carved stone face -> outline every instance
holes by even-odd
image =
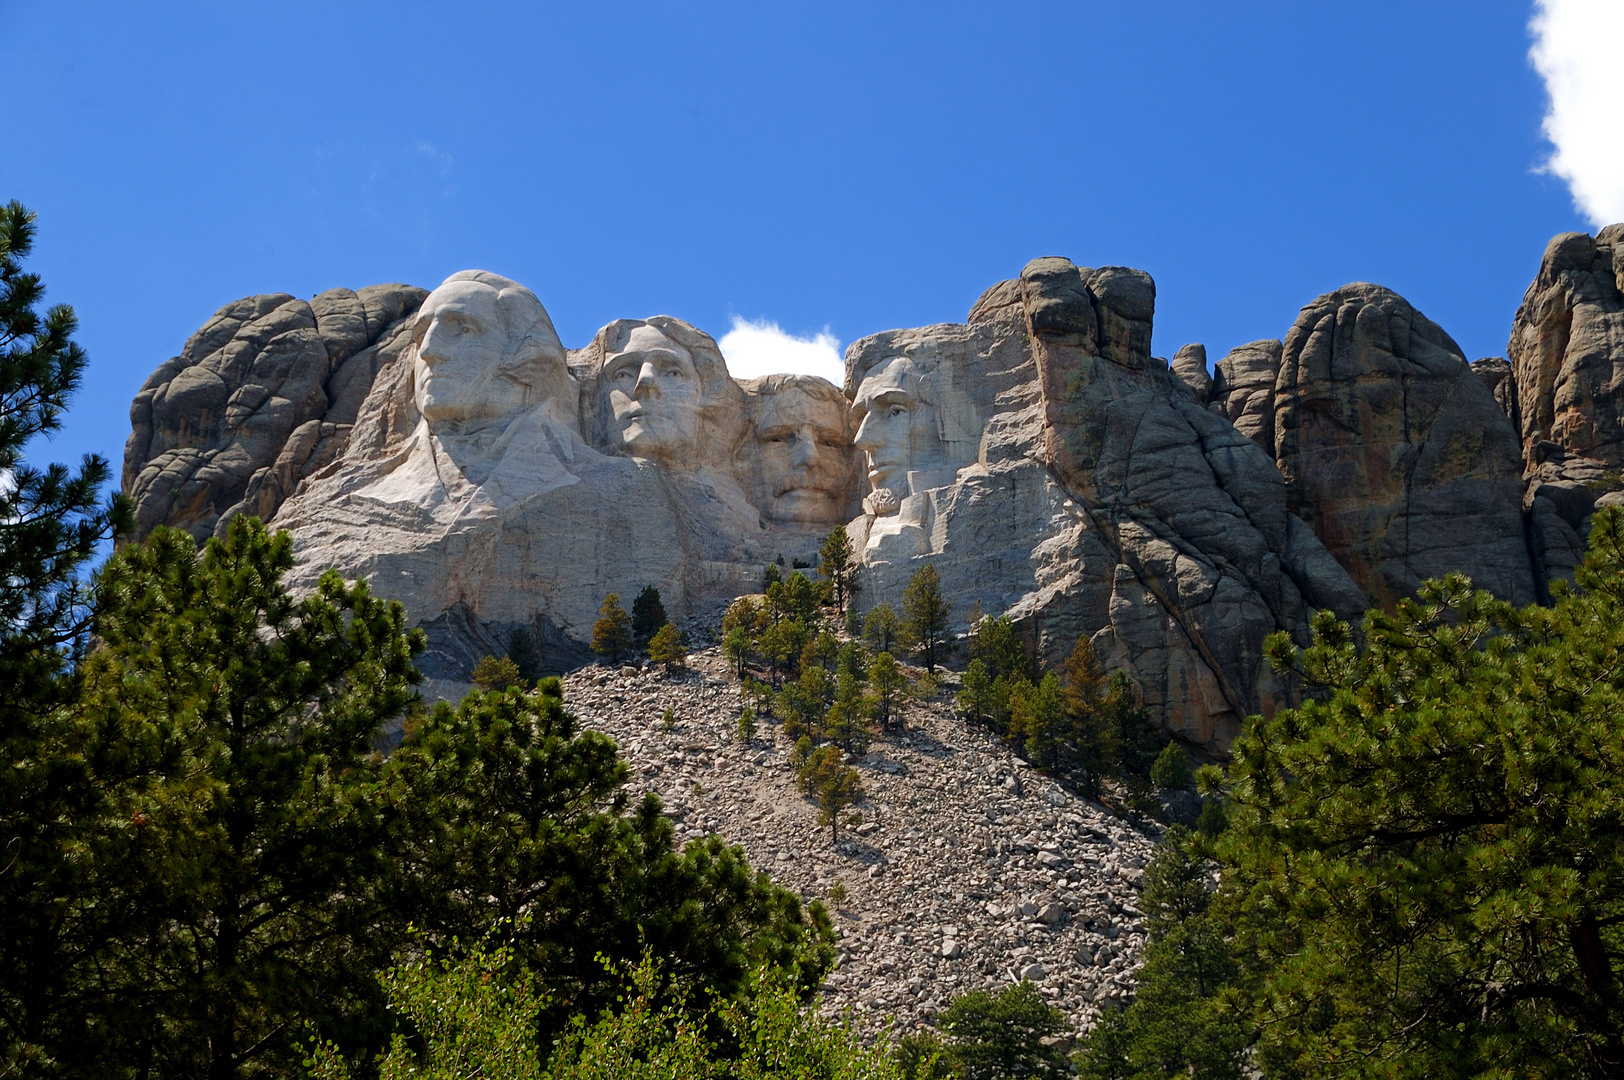
[[[926,404],[920,400],[917,375],[913,363],[905,358],[897,358],[864,380],[858,389],[852,407],[852,416],[858,425],[853,444],[866,455],[872,493],[870,501],[875,510],[882,513],[895,509],[898,502],[909,493],[908,472],[918,464],[917,446],[922,436],[932,432]]]
[[[525,363],[515,363],[516,355],[524,344],[522,331],[514,331],[502,309],[498,290],[480,281],[458,280],[445,283],[427,297],[416,318],[415,401],[420,412],[429,422],[470,421],[508,416],[534,402],[546,374],[540,370],[549,360],[538,354]],[[556,363],[563,377],[561,356]]]
[[[820,397],[800,387],[790,387],[764,398],[757,430],[768,515],[777,520],[811,524],[838,521],[842,514],[847,478],[847,421],[844,403]]]
[[[700,382],[693,360],[686,350],[652,326],[639,326],[632,331],[623,349],[605,358],[602,375],[618,443],[630,454],[678,464],[694,464],[699,425]]]

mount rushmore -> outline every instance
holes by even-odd
[[[1624,499],[1624,227],[1555,237],[1514,321],[1509,356],[1468,363],[1451,337],[1392,291],[1353,283],[1310,302],[1283,338],[1242,345],[1210,368],[1202,345],[1182,347],[1170,363],[1149,354],[1156,287],[1143,271],[1041,258],[983,293],[964,322],[882,332],[850,344],[843,388],[806,375],[734,380],[712,336],[668,315],[612,322],[578,350],[564,347],[541,300],[517,282],[482,270],[455,273],[433,291],[398,284],[326,291],[307,302],[282,293],[249,297],[223,307],[143,387],[134,401],[122,482],[136,504],[137,536],[165,523],[207,538],[244,512],[293,533],[302,587],[330,566],[403,603],[431,637],[426,670],[453,679],[526,627],[558,670],[580,663],[603,595],[657,585],[673,618],[704,616],[760,585],[763,564],[812,565],[821,538],[846,524],[860,558],[858,608],[896,601],[915,567],[934,563],[961,631],[973,613],[1007,614],[1047,664],[1089,636],[1106,667],[1125,671],[1160,724],[1190,743],[1221,751],[1246,716],[1291,698],[1261,656],[1264,636],[1280,629],[1306,640],[1309,615],[1325,607],[1347,618],[1410,593],[1422,579],[1455,570],[1516,603],[1545,598],[1548,580],[1572,571],[1595,505]]]

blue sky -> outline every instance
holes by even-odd
[[[93,450],[119,462],[133,392],[216,308],[244,294],[404,281],[430,286],[464,267],[497,270],[534,288],[572,348],[610,319],[672,313],[723,337],[738,317],[845,342],[882,329],[961,319],[979,292],[1040,254],[1146,269],[1157,280],[1156,352],[1201,340],[1214,360],[1241,342],[1284,334],[1301,305],[1346,281],[1372,280],[1398,290],[1477,356],[1503,354],[1512,315],[1553,233],[1590,228],[1563,179],[1544,172],[1546,85],[1529,61],[1530,2],[853,4],[97,4],[0,2],[6,148],[0,151],[0,199],[18,198],[40,214],[34,268],[78,312],[93,367],[62,434],[31,457],[62,460]]]

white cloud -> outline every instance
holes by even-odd
[[[1577,209],[1597,227],[1624,220],[1624,77],[1616,61],[1624,47],[1624,4],[1617,0],[1536,0],[1530,31],[1535,40],[1529,58],[1546,83],[1550,103],[1542,128],[1554,148],[1544,168],[1568,182]]]
[[[844,378],[844,364],[840,342],[826,329],[811,338],[799,338],[785,332],[775,323],[767,320],[751,321],[734,315],[732,328],[718,343],[732,375],[740,380],[772,374],[787,373],[818,375],[840,386]]]

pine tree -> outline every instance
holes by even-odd
[[[83,573],[98,544],[129,525],[128,502],[118,495],[104,502],[98,492],[111,475],[104,459],[87,455],[75,471],[58,464],[36,469],[24,456],[36,437],[58,431],[63,411],[81,383],[88,360],[72,338],[78,323],[67,304],[39,310],[45,291],[39,276],[21,269],[36,237],[35,216],[15,201],[0,208],[0,690],[0,945],[0,1075],[43,1068],[58,1051],[91,1054],[96,1039],[88,1033],[101,1001],[80,976],[94,965],[102,942],[126,930],[137,913],[126,903],[86,908],[80,898],[130,884],[124,852],[101,845],[99,829],[85,827],[107,811],[108,797],[98,772],[111,784],[140,784],[142,766],[121,748],[106,761],[89,754],[93,735],[70,708],[79,685],[71,663],[85,641],[91,615]]]
[[[476,664],[471,675],[471,680],[475,686],[484,691],[499,690],[520,684],[524,681],[520,673],[518,665],[509,657],[498,658],[487,655]]]
[[[654,662],[664,664],[668,670],[684,667],[688,654],[688,650],[678,630],[671,623],[665,623],[653,636],[649,643],[649,657]]]
[[[1066,1025],[1066,1016],[1043,1000],[1032,983],[1023,981],[996,994],[983,990],[974,990],[955,998],[941,1014],[937,1025],[953,1036],[943,1055],[955,1074],[967,1080],[1003,1080],[1016,1077],[1061,1080],[1070,1072],[1064,1055],[1052,1046],[1043,1044],[1043,1039],[1059,1033]]]
[[[872,715],[884,731],[890,731],[894,717],[898,715],[896,705],[906,685],[906,680],[899,665],[889,652],[880,652],[874,659],[869,670],[869,686],[872,697]]]
[[[631,630],[633,642],[639,648],[647,647],[651,639],[669,622],[658,589],[652,585],[647,585],[642,589],[634,600],[631,612]]]
[[[829,583],[833,589],[836,609],[844,611],[854,570],[852,545],[844,525],[839,525],[831,531],[820,546],[818,571]]]
[[[594,1016],[613,1002],[618,983],[600,960],[634,964],[646,948],[667,961],[669,974],[702,1000],[710,990],[725,997],[741,991],[752,969],[763,964],[783,972],[804,992],[816,986],[833,960],[832,931],[820,906],[802,907],[799,898],[750,868],[741,850],[711,836],[676,851],[674,826],[652,792],[632,805],[625,787],[629,772],[609,737],[586,729],[565,709],[559,679],[543,679],[535,691],[470,697],[455,709],[441,703],[385,764],[384,782],[395,810],[394,841],[403,854],[394,874],[394,909],[422,930],[437,950],[478,939],[498,920],[512,927],[512,955],[550,995],[540,1018],[545,1045],[562,1032],[572,1014]]]
[[[35,239],[35,216],[15,200],[0,209],[0,476],[7,478],[0,485],[0,677],[13,704],[19,691],[58,671],[64,658],[62,649],[83,634],[91,615],[79,573],[99,543],[130,518],[125,500],[100,501],[99,490],[111,476],[106,462],[96,455],[85,456],[76,473],[59,464],[37,469],[23,459],[27,444],[59,429],[63,410],[80,385],[88,359],[72,337],[78,323],[72,307],[61,304],[38,311],[45,290],[38,275],[21,270]]]
[[[992,678],[1023,678],[1030,682],[1038,681],[1037,667],[1028,656],[1024,645],[1017,634],[1009,615],[993,618],[983,618],[971,628],[969,652],[970,658],[981,660]]]
[[[600,609],[600,616],[594,624],[591,648],[598,655],[610,660],[618,659],[632,644],[631,622],[626,612],[621,606],[618,594],[609,593]]]
[[[1035,686],[1018,674],[1009,690],[1010,738],[1021,740],[1026,757],[1043,767],[1052,768],[1058,763],[1064,750],[1066,737],[1064,696],[1057,676],[1050,671]]]
[[[875,606],[865,615],[863,623],[863,635],[872,650],[876,652],[890,652],[898,644],[901,626],[901,622],[894,608],[889,604],[882,603]]]
[[[903,600],[903,612],[907,637],[923,655],[928,672],[934,676],[938,653],[947,634],[949,609],[941,594],[939,576],[933,564],[926,563],[913,573],[904,591]]]
[[[152,920],[146,932],[103,954],[92,975],[111,1012],[106,1025],[123,1052],[163,1075],[198,1075],[220,1080],[291,1068],[298,1062],[288,1019],[302,1017],[331,1035],[378,1016],[370,972],[388,959],[390,927],[401,929],[380,889],[388,874],[387,815],[377,789],[378,761],[371,748],[386,719],[399,715],[413,698],[413,655],[423,648],[422,632],[406,630],[404,610],[328,573],[308,597],[295,601],[279,580],[294,562],[288,534],[269,535],[256,518],[237,517],[223,540],[210,540],[200,554],[191,536],[165,528],[114,556],[101,576],[95,631],[101,646],[87,659],[82,710],[91,732],[133,740],[150,770],[150,783],[109,808],[138,825],[139,839],[123,849],[138,896],[84,898],[95,903],[132,902]]]
[[[1304,705],[1254,719],[1236,742],[1228,781],[1230,826],[1218,844],[1249,909],[1269,914],[1247,925],[1262,957],[1260,1065],[1326,1075],[1359,1060],[1365,1072],[1446,1077],[1519,1075],[1618,1076],[1624,1061],[1624,726],[1624,511],[1598,510],[1576,587],[1553,586],[1553,605],[1518,609],[1477,590],[1459,575],[1425,583],[1391,612],[1368,612],[1361,634],[1324,612],[1313,621],[1313,645],[1299,650],[1283,633],[1268,640],[1270,660],[1316,689]]]

